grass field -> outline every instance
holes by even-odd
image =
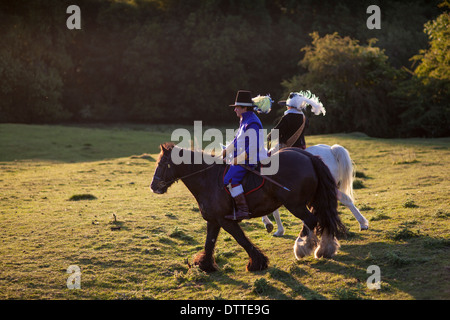
[[[307,136],[307,145],[339,143],[348,149],[357,167],[356,204],[370,223],[370,230],[360,232],[358,224],[346,207],[339,207],[342,219],[349,230],[347,239],[342,239],[340,252],[331,260],[308,258],[296,261],[292,248],[302,223],[284,209],[280,210],[286,231],[284,237],[276,238],[266,232],[260,218],[240,223],[247,235],[270,259],[269,269],[259,272],[246,272],[247,254],[223,229],[218,237],[215,258],[221,270],[210,275],[188,267],[187,262],[202,249],[206,233],[206,223],[201,217],[195,200],[182,183],[175,183],[164,196],[153,194],[149,188],[160,143],[170,140],[171,126],[122,126],[112,127],[38,126],[2,124],[0,130],[0,299],[450,299],[450,201],[449,197],[450,139],[374,139],[361,134]],[[366,285],[369,265],[378,265],[381,271],[381,290],[369,290]],[[67,289],[68,268],[76,264],[81,270],[81,290]]]

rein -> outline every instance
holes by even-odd
[[[165,185],[169,185],[181,179],[181,180],[195,175],[205,171],[211,168],[215,165],[215,164],[216,163],[212,164],[207,167],[194,172],[183,176],[182,177],[174,178],[167,182],[165,181],[157,175],[155,173],[154,178],[155,179],[160,181]],[[166,162],[168,163],[164,163],[164,165],[167,165],[167,168],[170,169],[170,163]],[[164,172],[165,174],[165,171]]]
[[[207,167],[202,169],[186,175],[178,178],[174,179],[167,183],[168,184],[175,182],[180,179],[181,179],[181,180],[200,173],[205,171],[209,169],[215,165],[216,164],[212,164]]]

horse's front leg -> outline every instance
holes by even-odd
[[[249,256],[249,261],[246,267],[247,271],[258,271],[266,269],[268,266],[268,259],[246,236],[241,228],[237,222],[223,219],[221,222],[221,225],[227,232],[231,234],[234,238],[246,251]]]
[[[207,235],[204,248],[204,251],[200,252],[195,256],[194,261],[194,265],[198,265],[200,269],[206,272],[213,272],[218,270],[218,267],[215,261],[214,256],[214,250],[219,232],[221,227],[217,222],[213,221],[207,221]]]
[[[280,236],[283,236],[285,231],[280,217],[279,210],[277,209],[272,213],[275,220],[277,224],[277,231],[272,235],[278,237]],[[272,232],[273,228],[273,225],[268,216],[263,216],[262,219],[268,233]]]
[[[356,218],[360,225],[360,229],[361,231],[366,230],[369,228],[369,222],[360,212],[356,207],[351,199],[344,193],[338,190],[337,197],[338,195],[338,200],[343,204],[348,207],[353,214],[355,218]]]
[[[267,217],[269,216],[263,216],[262,218],[262,222],[263,222],[268,233],[272,232],[273,230],[273,225],[269,218]]]

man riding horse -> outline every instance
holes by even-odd
[[[233,215],[228,215],[224,217],[233,220],[237,220],[250,219],[250,214],[241,182],[248,170],[241,166],[242,164],[255,170],[259,162],[267,158],[267,151],[264,146],[263,126],[260,120],[253,111],[255,107],[250,91],[239,90],[237,94],[234,104],[229,106],[234,107],[234,111],[240,119],[240,125],[234,139],[223,151],[223,156],[227,161],[231,165],[223,180],[224,185],[228,187],[236,205],[236,210]]]
[[[306,117],[304,111],[307,105],[311,105],[313,112],[317,115],[321,113],[325,114],[325,109],[319,99],[309,91],[301,92],[291,92],[287,100],[279,101],[279,106],[286,106],[287,108],[283,116],[274,128],[279,130],[279,148],[290,147],[298,147],[302,149],[306,149],[306,144],[304,135],[305,129],[307,129],[309,125],[309,121]],[[270,150],[271,138],[271,134],[270,132],[267,138],[269,148]]]
[[[272,182],[268,179],[262,187],[245,197],[241,183],[247,170],[237,164],[254,167],[261,161],[268,157],[264,144],[261,122],[252,110],[256,101],[252,100],[250,91],[239,91],[233,108],[240,119],[240,126],[234,140],[226,149],[224,154],[231,165],[223,181],[224,185],[231,184],[232,202],[222,185],[217,185],[217,179],[224,171],[225,165],[221,163],[210,164],[204,161],[204,153],[181,148],[171,143],[162,144],[150,189],[157,194],[164,194],[174,182],[181,180],[197,201],[200,212],[207,223],[204,251],[195,256],[194,264],[199,266],[201,270],[209,272],[218,270],[214,258],[214,250],[220,230],[225,229],[249,255],[248,271],[259,271],[268,267],[268,259],[246,236],[238,222],[243,219],[261,217],[270,213],[282,206],[303,222],[303,228],[296,242],[296,256],[306,256],[314,252],[314,257],[331,258],[339,248],[337,237],[346,231],[337,210],[337,191],[336,184],[330,171],[321,159],[298,148],[284,148],[271,157],[278,157],[279,165]],[[189,160],[201,158],[202,164],[195,164],[191,161],[183,162],[173,161],[173,151],[175,155],[185,154]],[[236,202],[237,210],[234,210],[233,202]],[[288,187],[280,189],[280,184]]]

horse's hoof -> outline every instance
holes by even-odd
[[[315,250],[314,255],[314,257],[317,259],[323,258],[327,259],[331,259],[335,254],[335,250],[327,250],[327,249],[320,246]]]
[[[203,271],[209,273],[211,273],[219,270],[217,265],[215,262],[214,258],[210,258],[208,259],[204,251],[200,251],[202,252],[197,253],[194,257],[193,265],[190,265],[187,259],[186,260],[187,263],[190,269],[192,266],[197,266]]]
[[[251,272],[254,271],[260,271],[264,270],[268,268],[268,260],[265,256],[262,260],[255,263],[254,261],[249,261],[249,263],[247,265],[246,270]]]
[[[296,240],[294,246],[294,254],[297,260],[299,260],[311,254],[317,245],[318,240],[314,233],[310,233],[310,235],[308,236],[301,237],[299,236]]]
[[[368,230],[369,228],[369,226],[367,225],[363,225],[365,226],[360,226],[360,231]]]
[[[334,237],[332,237],[328,235],[323,235],[320,244],[317,248],[314,253],[314,257],[318,259],[319,258],[325,258],[329,259],[333,257],[337,252],[340,246],[338,240]]]
[[[284,235],[284,229],[280,229],[274,233],[273,236],[278,237],[280,237]]]
[[[269,264],[269,259],[263,254],[258,250],[256,254],[249,258],[249,260],[246,269],[248,271],[259,271],[267,269]]]
[[[266,224],[265,227],[266,227],[266,231],[269,233],[271,233],[273,230],[273,224]]]
[[[306,243],[305,239],[299,237],[299,238],[296,239],[294,246],[294,254],[297,260],[299,260],[302,258],[303,258],[311,253],[311,249],[306,247],[305,243]]]

